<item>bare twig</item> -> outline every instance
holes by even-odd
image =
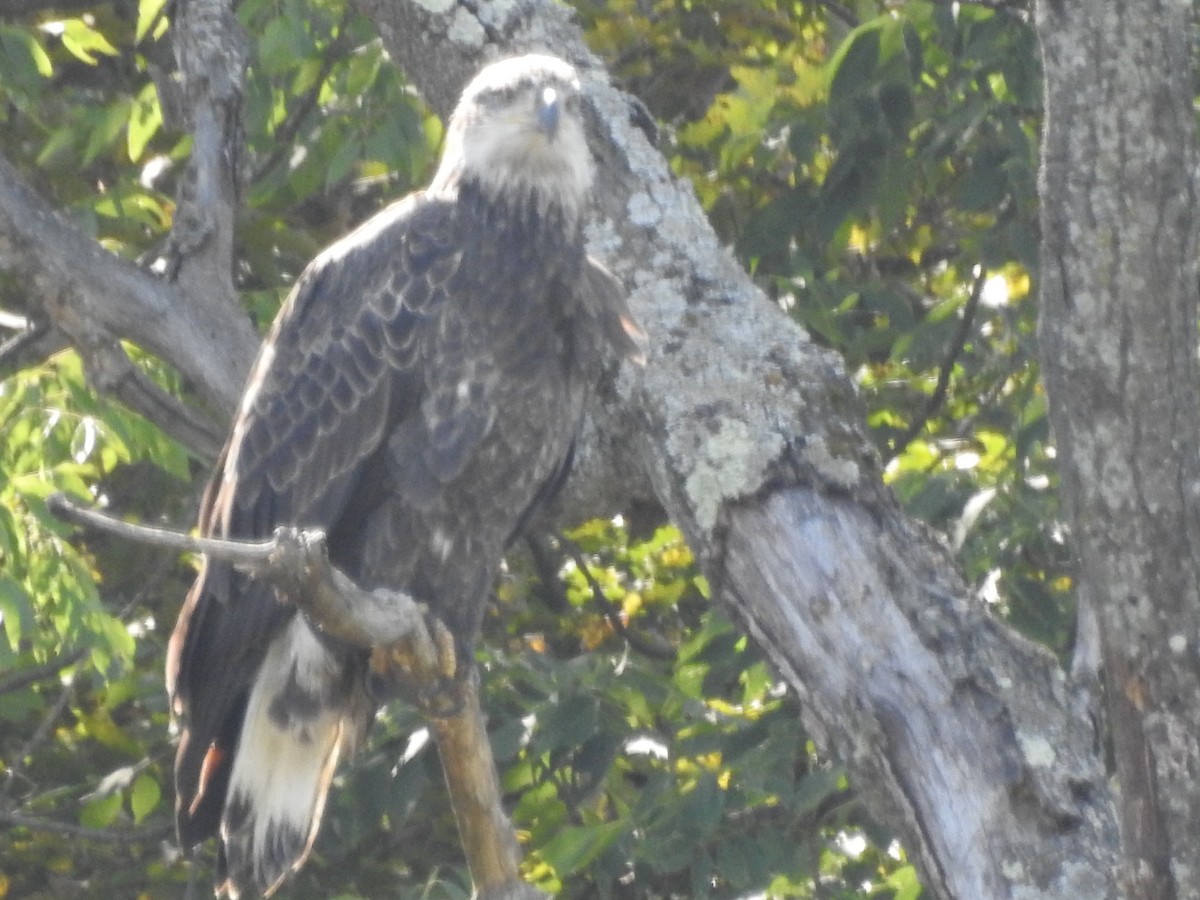
[[[14,812],[0,812],[0,824],[10,827],[21,827],[33,830],[54,833],[74,838],[80,838],[104,843],[129,844],[157,841],[170,837],[173,827],[168,823],[126,830],[104,829],[89,828],[55,820],[32,816]]]
[[[195,536],[123,521],[80,505],[59,493],[47,499],[47,506],[56,517],[129,540],[182,552],[195,552],[230,563],[236,568],[272,583],[326,632],[347,643],[369,649],[411,643],[410,652],[416,656],[415,664],[442,673],[441,640],[429,634],[423,607],[408,595],[397,591],[365,591],[329,563],[324,532],[287,527],[277,528],[272,539],[255,542]]]
[[[114,339],[85,349],[86,372],[97,389],[116,398],[129,408],[144,416],[200,458],[210,462],[217,457],[224,439],[224,427],[216,424],[165,391],[136,366]]]
[[[0,680],[0,695],[18,690],[38,681],[55,676],[81,659],[86,651],[82,649],[77,649],[40,665],[25,668],[10,674]]]
[[[74,692],[74,685],[69,683],[62,687],[58,698],[46,713],[38,727],[26,742],[13,755],[7,768],[5,785],[0,793],[6,797],[11,796],[16,783],[23,775],[26,759],[50,736],[57,721],[66,709]]]
[[[610,600],[593,574],[578,545],[563,535],[559,535],[559,540],[588,582],[594,600],[613,629],[637,651],[651,658],[667,660],[674,659],[676,655],[675,649],[667,642],[656,635],[640,633],[629,628],[622,617],[622,610],[617,604]]]
[[[343,18],[338,28],[338,35],[323,52],[321,67],[311,87],[292,108],[287,117],[275,130],[271,141],[273,149],[262,163],[256,167],[249,180],[251,184],[256,184],[263,179],[292,152],[295,140],[304,121],[316,106],[325,83],[333,69],[349,45],[346,35],[346,17]]]
[[[897,443],[889,456],[889,460],[900,455],[922,430],[928,422],[938,411],[945,399],[953,369],[962,353],[980,302],[983,287],[986,281],[986,271],[981,265],[976,274],[957,329],[950,343],[947,355],[940,367],[934,391],[928,398],[920,415],[913,421]]]

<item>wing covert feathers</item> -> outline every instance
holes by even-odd
[[[645,357],[645,335],[631,316],[618,280],[584,253],[581,229],[522,201],[511,208],[464,185],[454,198],[417,195],[395,204],[320,255],[299,279],[260,351],[229,440],[204,501],[200,529],[207,535],[262,539],[281,524],[325,529],[333,563],[366,588],[403,589],[428,605],[457,637],[468,660],[504,548],[565,478],[585,400],[612,350],[640,363]],[[269,894],[305,860],[315,836],[334,771],[375,711],[366,689],[366,652],[317,634],[275,590],[210,559],[203,564],[172,635],[168,657],[168,690],[181,737],[176,759],[177,825],[185,849],[216,833],[218,837],[218,891],[231,899],[256,889]]]

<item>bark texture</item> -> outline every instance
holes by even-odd
[[[1081,585],[1098,623],[1109,721],[1118,776],[1124,853],[1123,883],[1128,896],[1142,898],[1200,897],[1200,799],[1195,788],[1200,770],[1200,482],[1200,401],[1197,365],[1197,159],[1193,103],[1192,14],[1190,5],[1152,0],[1059,0],[1038,5],[1047,88],[1042,197],[1041,353],[1063,474],[1063,493],[1080,559]]]
[[[563,9],[551,3],[525,2],[430,11],[427,4],[358,0],[358,6],[376,22],[394,59],[437,107],[485,60],[502,53],[550,49],[580,67],[593,113],[593,146],[599,161],[598,207],[590,232],[592,251],[626,281],[634,310],[651,335],[650,361],[643,372],[623,368],[593,420],[590,446],[570,487],[572,509],[603,509],[615,499],[652,494],[683,529],[714,585],[804,702],[805,727],[843,760],[875,813],[900,834],[932,896],[962,899],[1119,897],[1114,875],[1118,858],[1116,821],[1087,700],[1053,659],[989,618],[966,590],[941,539],[906,519],[880,485],[879,464],[863,431],[861,408],[838,358],[813,346],[801,330],[765,299],[714,236],[688,185],[676,181],[643,130],[638,104],[614,88]]]
[[[548,49],[577,65],[585,81],[599,178],[590,249],[621,276],[653,341],[648,366],[616,372],[591,423],[568,503],[575,512],[613,510],[632,498],[654,498],[683,529],[714,586],[802,699],[806,729],[844,761],[874,813],[900,835],[934,898],[1104,898],[1121,896],[1117,819],[1085,677],[1076,683],[1052,658],[988,617],[964,585],[942,540],[904,517],[884,489],[852,384],[835,356],[818,348],[760,293],[714,236],[688,185],[675,181],[646,133],[641,105],[613,87],[562,6],[548,0],[468,4],[437,0],[357,0],[358,7],[375,22],[393,59],[441,114],[480,65],[499,54]],[[1195,688],[1196,606],[1195,473],[1176,458],[1195,447],[1195,241],[1190,216],[1192,158],[1181,159],[1150,121],[1161,116],[1181,134],[1191,127],[1186,81],[1171,87],[1162,72],[1190,72],[1184,7],[1103,0],[1094,16],[1081,0],[1047,2],[1041,7],[1051,110],[1067,109],[1048,134],[1046,177],[1065,211],[1081,203],[1079,221],[1046,201],[1048,316],[1087,314],[1043,338],[1062,359],[1055,397],[1082,375],[1101,421],[1080,421],[1056,401],[1057,424],[1072,464],[1068,485],[1075,498],[1085,565],[1101,573],[1090,588],[1106,622],[1107,645],[1121,648],[1111,695],[1136,712],[1130,747],[1143,749],[1149,765],[1121,772],[1127,809],[1142,797],[1152,814],[1128,817],[1126,827],[1148,821],[1130,884],[1157,883],[1163,871],[1200,897],[1182,847],[1161,854],[1163,836],[1200,834],[1191,814],[1200,700]],[[253,352],[248,325],[228,323],[225,283],[214,284],[211,299],[188,295],[227,257],[232,181],[219,169],[237,157],[207,152],[198,137],[196,228],[181,234],[176,282],[159,280],[91,249],[87,269],[103,289],[89,290],[74,251],[43,262],[5,199],[15,195],[57,236],[69,235],[36,198],[14,190],[15,173],[0,167],[0,261],[29,273],[49,310],[57,301],[170,359],[227,413]],[[180,59],[181,70],[200,60],[201,74],[185,78],[182,104],[208,105],[191,118],[193,128],[229,136],[236,124],[236,47],[224,55],[199,36]],[[1144,67],[1142,94],[1118,100],[1123,52]],[[1184,297],[1159,315],[1161,334],[1140,331],[1136,304]],[[1133,213],[1157,202],[1168,215],[1141,214],[1151,236],[1127,244],[1123,231]],[[193,7],[180,21],[220,32],[231,20]],[[1121,531],[1087,533],[1109,515],[1121,517]],[[1078,154],[1094,145],[1103,164],[1081,166]],[[178,333],[165,324],[193,314],[203,318]],[[1112,52],[1098,79],[1088,56]],[[1148,381],[1131,369],[1134,358],[1152,367]],[[62,334],[79,341],[64,318],[54,320]],[[1181,547],[1166,566],[1157,551]],[[1136,541],[1134,521],[1153,523]]]

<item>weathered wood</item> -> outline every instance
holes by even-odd
[[[842,758],[874,812],[902,837],[935,897],[1118,897],[1116,815],[1083,667],[1076,683],[1047,655],[991,619],[970,596],[941,541],[902,516],[884,492],[852,386],[841,366],[766,301],[715,238],[688,187],[676,182],[637,123],[637,105],[613,87],[563,7],[548,0],[473,5],[357,0],[379,27],[390,54],[442,113],[481,62],[500,53],[549,48],[582,68],[599,171],[598,204],[588,231],[592,250],[621,276],[653,341],[647,369],[615,375],[592,419],[569,501],[575,511],[611,509],[629,497],[656,498],[682,527],[712,582],[802,700],[805,724],[815,738]],[[1125,809],[1129,894],[1170,896],[1155,886],[1170,876],[1178,897],[1199,896],[1195,814],[1200,698],[1196,693],[1196,428],[1194,160],[1186,4],[1047,0],[1039,5],[1050,109],[1043,186],[1045,349],[1077,539],[1107,650],[1109,682],[1129,729],[1116,735]],[[16,230],[6,172],[0,169],[0,259],[23,268],[39,297],[59,290],[116,333],[152,348],[220,398],[228,332],[147,332],[147,317],[193,309],[131,266],[117,272],[96,248],[76,248],[112,286],[129,277],[130,289],[109,297],[89,294],[70,258],[31,263],[26,257],[42,240],[62,235],[52,221],[32,220],[30,243]]]
[[[920,861],[926,887],[933,896],[982,899],[1006,897],[1113,898],[1119,896],[1110,876],[1115,863],[1116,831],[1090,724],[1069,715],[1076,697],[1051,654],[1001,628],[966,591],[943,544],[914,532],[885,501],[870,509],[855,501],[795,486],[740,506],[731,513],[723,574],[733,608],[801,697],[805,726],[852,768],[856,786],[875,813],[903,832],[908,853]]]
[[[484,7],[477,14],[457,5],[439,16],[421,4],[357,0],[376,22],[393,57],[434,101],[467,76],[458,68],[467,46],[479,57],[549,46],[581,68],[593,114],[594,146],[600,166],[591,248],[630,288],[632,307],[652,338],[645,371],[622,370],[596,413],[568,505],[572,510],[603,509],[614,498],[652,495],[682,528],[712,583],[802,699],[806,729],[844,761],[875,814],[901,836],[933,896],[986,900],[993,897],[1113,897],[1117,840],[1115,814],[1084,692],[1076,692],[1054,660],[995,621],[970,597],[940,539],[905,519],[881,490],[879,463],[864,433],[861,407],[838,358],[819,348],[763,296],[716,240],[688,186],[677,182],[637,124],[636,105],[612,86],[563,8],[536,0]],[[423,47],[388,38],[420,32]]]
[[[461,681],[460,709],[451,716],[431,716],[429,720],[438,748],[458,828],[476,891],[489,896],[545,896],[524,885],[520,871],[521,855],[511,823],[504,813],[498,778],[479,698],[477,673],[473,672]]]

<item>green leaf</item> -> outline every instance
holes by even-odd
[[[140,160],[147,144],[158,131],[162,123],[162,112],[155,84],[151,81],[146,84],[135,99],[130,110],[127,132],[127,146],[130,161],[135,162]]]
[[[81,18],[63,20],[61,37],[64,47],[78,59],[90,65],[95,65],[98,61],[96,53],[111,56],[118,56],[119,52],[104,35]]]
[[[596,732],[598,718],[597,707],[594,698],[570,697],[548,705],[539,715],[533,743],[541,751],[577,746],[583,743]]]
[[[347,137],[341,143],[328,164],[326,174],[325,186],[327,190],[337,186],[351,171],[353,166],[359,161],[363,154],[363,147],[361,141],[352,137]]]
[[[22,586],[9,575],[0,575],[0,616],[9,645],[15,653],[18,649],[22,636],[31,632],[35,624],[34,610],[29,596]]]
[[[131,101],[126,99],[116,101],[105,108],[94,113],[93,124],[83,154],[83,164],[89,164],[112,145],[129,120]]]
[[[915,868],[911,865],[907,865],[889,874],[885,883],[895,892],[893,900],[917,900],[922,890]]]
[[[139,823],[158,806],[161,799],[162,792],[157,780],[144,771],[136,777],[130,793],[130,806],[135,823]]]
[[[6,26],[0,26],[0,74],[5,78],[30,90],[41,80],[53,76],[53,65],[51,59],[34,35],[25,30]]]
[[[878,23],[867,23],[854,31],[840,46],[829,64],[830,78],[829,96],[831,105],[843,103],[852,96],[866,91],[879,63],[880,53],[880,27]]]
[[[541,849],[541,855],[554,869],[560,877],[566,877],[586,867],[626,831],[627,826],[621,820],[595,825],[562,827]]]
[[[141,43],[149,30],[157,21],[168,0],[139,0],[138,11],[138,16],[135,35],[135,43]]]
[[[87,828],[102,829],[109,827],[115,820],[121,810],[122,804],[122,794],[118,790],[105,796],[93,799],[86,803],[81,810],[79,818],[80,824]]]
[[[312,40],[305,31],[301,22],[290,16],[281,16],[271,20],[267,25],[258,47],[259,57],[267,74],[277,74],[292,69],[302,60],[311,54],[313,49]]]

